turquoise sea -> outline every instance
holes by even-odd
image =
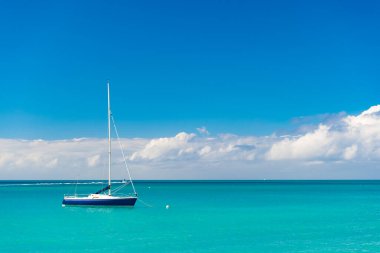
[[[380,252],[380,181],[141,181],[135,183],[140,197],[146,204],[139,202],[131,208],[61,207],[62,194],[75,192],[75,184],[68,181],[0,181],[0,252],[99,252],[103,253],[120,252],[302,252]],[[101,185],[88,181],[81,181],[77,188],[77,192],[90,192],[98,189]],[[169,210],[164,207],[170,205]]]

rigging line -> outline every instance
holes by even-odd
[[[121,184],[123,185],[119,186],[113,190],[114,193],[117,192],[127,186],[129,183],[125,183],[127,184]]]
[[[124,188],[126,185],[121,186],[123,187],[118,187],[117,189],[113,190],[113,193],[116,193]]]
[[[117,129],[114,118],[113,117],[111,113],[111,117],[115,131],[116,135],[121,151],[124,161],[129,178],[129,179],[131,183],[131,185],[135,195],[137,194],[132,180],[128,166],[126,160],[122,145],[120,141],[120,140]]]
[[[119,191],[125,187],[121,187],[123,188],[118,188],[112,191],[112,194],[114,194],[118,192]]]
[[[77,196],[77,190],[78,180],[79,182],[78,176],[76,181],[75,188],[75,196]]]
[[[119,191],[131,183],[129,182],[125,182],[127,183],[124,183],[120,186],[113,190],[114,194],[115,193]]]

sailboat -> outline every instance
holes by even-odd
[[[129,182],[126,181],[120,186],[114,189],[113,188],[111,182],[111,117],[114,124],[113,118],[111,113],[110,100],[110,86],[108,81],[107,83],[108,105],[108,185],[94,193],[83,195],[65,195],[62,202],[62,206],[134,206],[136,202],[138,197],[127,165],[125,157],[119,138],[115,124],[115,130],[119,143],[129,178]],[[122,195],[115,193],[117,192],[128,184],[130,183],[132,187],[133,193],[128,195]]]

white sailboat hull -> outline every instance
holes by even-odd
[[[91,194],[89,195],[84,197],[72,196],[65,196],[62,202],[63,207],[67,205],[71,206],[134,206],[136,202],[137,198],[136,196],[125,196],[127,197],[112,196],[101,194]]]

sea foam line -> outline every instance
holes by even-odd
[[[0,187],[19,186],[43,186],[62,185],[84,185],[103,184],[107,184],[104,182],[95,181],[93,182],[58,182],[46,183],[48,182],[42,183],[23,183],[5,184],[1,184],[0,182]],[[115,181],[117,182],[111,182],[114,184],[122,183],[119,181]]]

